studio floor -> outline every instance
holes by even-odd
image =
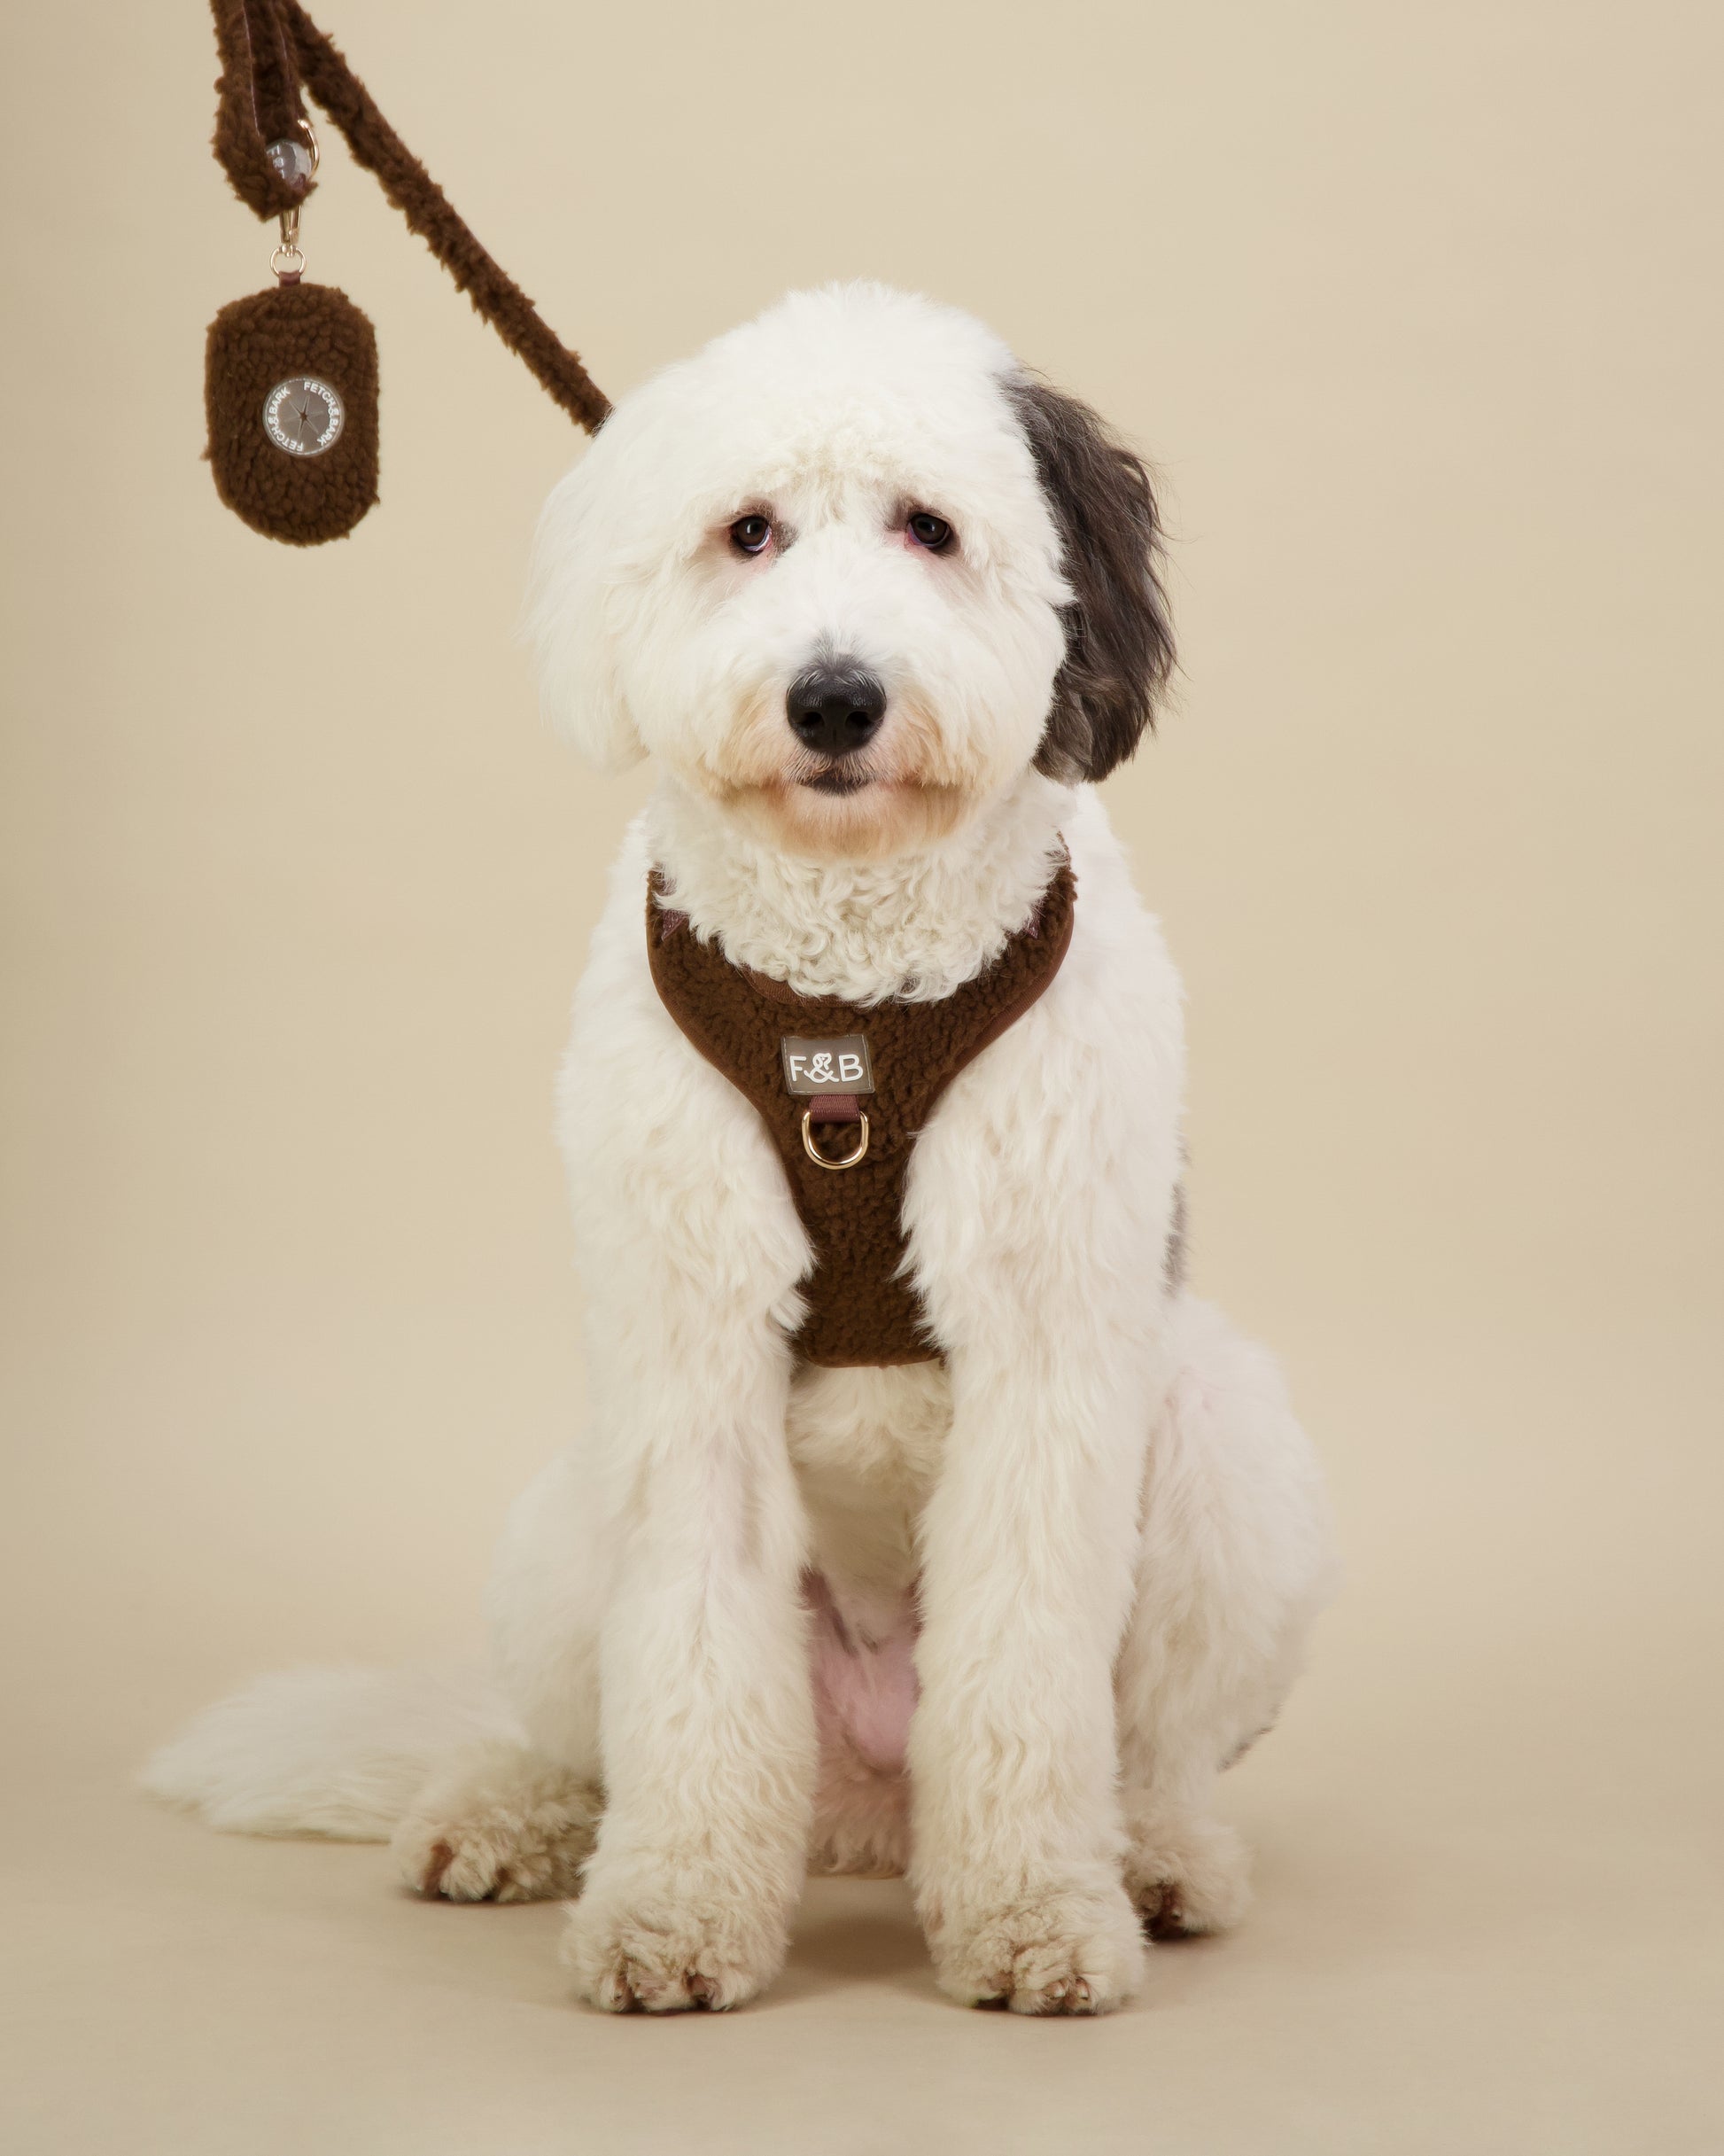
[[[1259,1905],[1236,1937],[1157,1950],[1142,2001],[1112,2020],[1036,2023],[950,2006],[936,1993],[904,1888],[896,1882],[812,1882],[786,1974],[766,1999],[732,2016],[610,2020],[569,2002],[555,1961],[557,1910],[427,1905],[395,1886],[381,1849],[219,1838],[129,1794],[124,1758],[103,1751],[14,1762],[7,1840],[7,2147],[25,2156],[105,2151],[220,2156],[537,2156],[538,2151],[911,2152],[1150,2151],[1213,2156],[1714,2156],[1724,2145],[1724,2101],[1714,2038],[1724,2020],[1724,1932],[1717,1888],[1717,1782],[1689,1736],[1665,1731],[1654,1803],[1616,1701],[1600,1703],[1612,1737],[1482,1701],[1445,1725],[1346,1729],[1320,1674],[1305,1705],[1237,1774],[1230,1807],[1260,1845]]]

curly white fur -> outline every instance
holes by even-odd
[[[868,287],[800,296],[625,400],[546,513],[532,615],[551,709],[601,761],[656,754],[663,783],[624,848],[579,997],[558,1107],[586,1289],[591,1419],[516,1506],[490,1592],[499,1708],[450,1708],[447,1761],[415,1798],[366,1727],[306,1735],[299,1694],[258,1693],[208,1719],[156,1763],[154,1786],[237,1826],[370,1833],[397,1819],[402,1869],[417,1886],[469,1897],[574,1892],[565,1956],[581,1995],[606,2008],[737,2004],[773,1979],[805,1866],[910,1869],[942,1985],[955,1997],[1036,2012],[1105,2010],[1138,1983],[1145,1931],[1224,1926],[1245,1903],[1244,1854],[1211,1810],[1218,1773],[1275,1716],[1331,1576],[1326,1514],[1311,1456],[1267,1357],[1162,1275],[1178,1185],[1184,1061],[1180,985],[1094,794],[1032,767],[1070,627],[1069,554],[1006,391],[1010,354],[966,317]],[[810,993],[940,997],[985,966],[1029,913],[1063,844],[1080,891],[1070,954],[1046,995],[950,1087],[918,1140],[905,1205],[911,1266],[944,1362],[900,1369],[799,1370],[790,1348],[811,1256],[777,1157],[754,1110],[681,1037],[652,988],[641,922],[648,865],[730,957]],[[858,656],[888,686],[888,714],[855,792],[822,793],[784,717],[787,681],[823,650]],[[885,1732],[914,1623],[917,1700],[904,1757]],[[905,518],[919,506],[951,521],[956,553],[919,556]],[[771,522],[772,545],[744,559],[726,534],[745,513]],[[812,1631],[805,1574],[821,1580]]]

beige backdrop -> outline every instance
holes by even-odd
[[[1724,2147],[1703,2032],[1719,2027],[1719,904],[1717,9],[1574,0],[1275,4],[551,4],[549,0],[318,0],[318,12],[477,229],[613,392],[800,282],[869,273],[970,306],[1146,446],[1167,477],[1184,667],[1177,710],[1108,797],[1190,983],[1198,1278],[1283,1352],[1333,1475],[1352,1576],[1282,1732],[1234,1777],[1228,1801],[1262,1849],[1260,1911],[1237,1941],[1164,1952],[1142,2008],[1107,2026],[1027,2027],[938,2004],[897,1887],[819,1887],[785,1984],[733,2021],[611,2025],[563,2003],[548,1912],[429,1909],[394,1893],[380,1852],[221,1841],[131,1797],[123,1778],[146,1746],[222,1685],[283,1661],[462,1653],[503,1505],[581,1409],[576,1299],[547,1106],[553,1066],[606,863],[642,783],[594,779],[546,736],[511,634],[535,507],[579,443],[324,130],[325,183],[305,218],[310,266],[375,317],[384,373],[383,503],[350,541],[305,554],[265,543],[219,509],[200,458],[203,324],[263,276],[268,242],[208,159],[213,43],[198,5],[103,0],[9,19],[4,189],[8,1177],[7,1856],[22,2150],[470,2152],[627,2149],[1657,2152]]]

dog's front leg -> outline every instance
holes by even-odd
[[[1144,1950],[1138,1919],[1123,1888],[1112,1664],[1129,1608],[1144,1404],[1128,1350],[1110,1368],[1075,1360],[1028,1324],[1000,1354],[981,1344],[953,1358],[954,1416],[944,1472],[924,1519],[920,1701],[911,1735],[915,1890],[942,1987],[965,2004],[999,2000],[1026,2013],[1103,2012],[1129,1997],[1140,1979]]]
[[[806,1858],[816,1746],[798,1580],[804,1537],[784,1436],[788,1355],[764,1315],[727,1314],[710,1286],[687,1277],[658,1281],[651,1311],[631,1312],[624,1339],[605,1349],[594,1405],[625,1451],[614,1483],[618,1562],[601,1638],[601,1734],[607,1809],[563,1949],[582,1996],[610,2010],[733,2006],[758,1992],[779,1970]]]
[[[1171,1112],[1109,1118],[1103,1107],[1124,1092],[1098,1011],[1150,1062],[1124,991],[1100,998],[1074,979],[1054,991],[951,1091],[921,1140],[905,1216],[925,1302],[951,1366],[953,1415],[944,1466],[921,1521],[920,1700],[912,1725],[912,1877],[941,1986],[963,2002],[1003,2001],[1023,2013],[1105,2011],[1130,1996],[1145,1958],[1139,1921],[1125,1892],[1113,1668],[1131,1607],[1141,1483],[1150,1428],[1169,1364],[1160,1273],[1171,1213],[1177,1142]],[[1174,1081],[1138,1100],[1177,1099]],[[1070,1039],[1087,1024],[1097,1041]]]

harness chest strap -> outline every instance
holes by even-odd
[[[906,1250],[901,1217],[912,1145],[946,1086],[1038,999],[1056,975],[1071,942],[1076,884],[1068,860],[1060,867],[1033,917],[984,972],[938,1001],[891,1000],[865,1007],[828,997],[804,997],[785,985],[733,964],[669,906],[656,870],[648,880],[646,929],[651,976],[664,1007],[687,1038],[757,1109],[779,1151],[815,1261],[801,1289],[809,1312],[793,1344],[802,1360],[826,1366],[896,1365],[938,1359],[912,1288],[901,1274]]]

